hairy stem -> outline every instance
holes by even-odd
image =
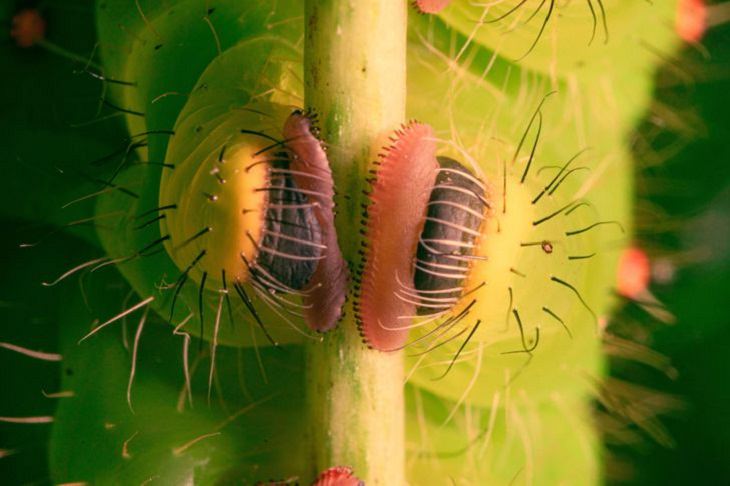
[[[345,257],[351,264],[357,262],[359,236],[352,223],[359,221],[368,166],[390,132],[403,122],[405,109],[406,0],[305,0],[305,103],[319,114],[323,138],[328,144],[337,195],[337,224],[341,247]],[[318,470],[337,465],[349,465],[368,485],[405,484],[404,469],[403,360],[400,353],[385,354],[369,349],[363,344],[349,308],[345,318],[336,331],[325,336],[324,341],[310,345],[308,351],[309,408],[315,466]]]

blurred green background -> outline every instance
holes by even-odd
[[[660,447],[652,442],[613,448],[617,455],[631,464],[629,484],[730,484],[730,314],[730,105],[730,28],[726,25],[708,31],[701,47],[689,46],[663,66],[656,76],[657,86],[652,110],[638,129],[634,151],[636,155],[638,241],[652,257],[660,278],[652,284],[652,291],[677,316],[675,325],[659,324],[636,306],[626,306],[615,319],[636,320],[653,329],[651,348],[669,357],[679,374],[673,381],[660,373],[650,373],[614,359],[613,375],[679,397],[683,402],[683,410],[668,414],[660,419],[675,443],[673,447]],[[675,273],[662,274],[674,266]],[[664,261],[672,265],[662,268]]]
[[[636,326],[653,331],[646,341],[652,349],[669,357],[679,374],[675,377],[613,358],[612,375],[680,399],[683,405],[659,417],[674,446],[660,445],[641,431],[631,443],[609,445],[609,482],[619,484],[730,484],[730,316],[730,49],[730,28],[722,26],[709,31],[701,47],[688,47],[681,53],[668,59],[656,76],[657,86],[653,107],[637,130],[634,147],[637,177],[637,243],[652,257],[657,277],[651,289],[676,317],[675,325],[662,324],[637,305],[627,303],[613,320],[616,326]],[[40,281],[57,276],[71,266],[61,255],[94,255],[76,241],[50,233],[47,224],[72,221],[91,212],[88,201],[58,212],[62,204],[85,192],[79,181],[93,179],[95,167],[78,171],[119,145],[122,132],[121,119],[113,109],[100,105],[101,83],[79,70],[82,65],[40,49],[20,50],[6,37],[0,49],[0,179],[0,272],[0,341],[21,342],[35,349],[56,350],[57,302],[62,296],[40,286]],[[52,415],[55,402],[42,396],[38,390],[57,391],[62,371],[57,364],[26,360],[0,349],[0,416]],[[48,484],[47,464],[49,425],[0,425],[0,484]],[[69,2],[47,9],[49,40],[86,57],[94,47],[93,14],[88,2]],[[4,0],[0,15],[6,32],[17,2]],[[72,228],[79,237],[93,239],[93,230],[82,222]],[[37,248],[19,248],[19,243],[44,239]],[[103,122],[85,123],[100,116]]]

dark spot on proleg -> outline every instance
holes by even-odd
[[[438,157],[440,170],[430,197],[426,218],[417,252],[416,270],[414,277],[415,289],[425,297],[444,299],[459,297],[462,292],[461,287],[469,267],[469,258],[473,253],[483,215],[485,211],[483,186],[477,182],[472,174],[458,162],[446,157]],[[418,307],[419,314],[434,313],[434,307]]]
[[[321,230],[312,207],[306,207],[309,197],[298,189],[290,175],[284,174],[271,175],[268,205],[265,220],[265,231],[258,245],[258,252],[255,263],[279,282],[295,290],[302,290],[311,278],[323,252]],[[276,162],[271,168],[288,168],[288,162]]]

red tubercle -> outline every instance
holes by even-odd
[[[435,182],[439,167],[436,155],[436,145],[431,127],[422,123],[411,122],[395,133],[392,144],[384,149],[370,195],[371,202],[367,210],[366,237],[368,247],[365,254],[356,309],[360,330],[367,344],[376,349],[386,351],[396,350],[403,346],[407,338],[411,316],[416,316],[416,305],[398,297],[397,291],[404,285],[412,287],[415,258],[419,236],[422,230],[431,190]]]
[[[618,293],[623,296],[633,300],[640,300],[646,293],[648,289],[651,277],[651,266],[649,258],[645,252],[639,248],[635,247],[631,247],[624,250],[620,258],[618,272]]]
[[[10,35],[15,41],[18,47],[25,48],[31,47],[45,38],[46,22],[40,14],[39,10],[27,8],[21,10],[13,16]]]
[[[350,467],[338,466],[327,469],[321,473],[313,484],[313,486],[364,486],[365,483],[353,475],[353,471]]]
[[[675,22],[675,29],[677,33],[685,42],[696,43],[702,40],[706,31],[708,23],[708,10],[705,0],[680,0],[677,6],[677,10]]]
[[[341,316],[347,293],[348,275],[347,266],[341,254],[334,223],[334,185],[331,171],[326,153],[316,135],[312,120],[307,114],[297,111],[289,116],[284,125],[283,133],[286,148],[290,151],[291,155],[289,168],[293,171],[292,175],[298,187],[311,193],[310,199],[319,205],[313,210],[322,230],[322,242],[326,245],[325,258],[320,261],[310,281],[304,291],[305,319],[311,329],[322,332],[335,328]]]
[[[434,14],[439,12],[449,5],[452,0],[414,0],[414,6],[419,12],[427,14]]]

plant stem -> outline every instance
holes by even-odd
[[[341,248],[348,262],[355,263],[360,242],[357,227],[360,216],[367,170],[388,135],[404,121],[405,108],[406,0],[305,0],[305,104],[319,113],[322,138],[327,142],[337,194],[337,226]],[[383,353],[368,349],[363,343],[349,309],[339,328],[325,336],[324,341],[308,346],[309,408],[314,460],[313,466],[320,470],[339,465],[353,466],[356,474],[369,485],[404,485],[404,447],[403,359],[401,353]]]

